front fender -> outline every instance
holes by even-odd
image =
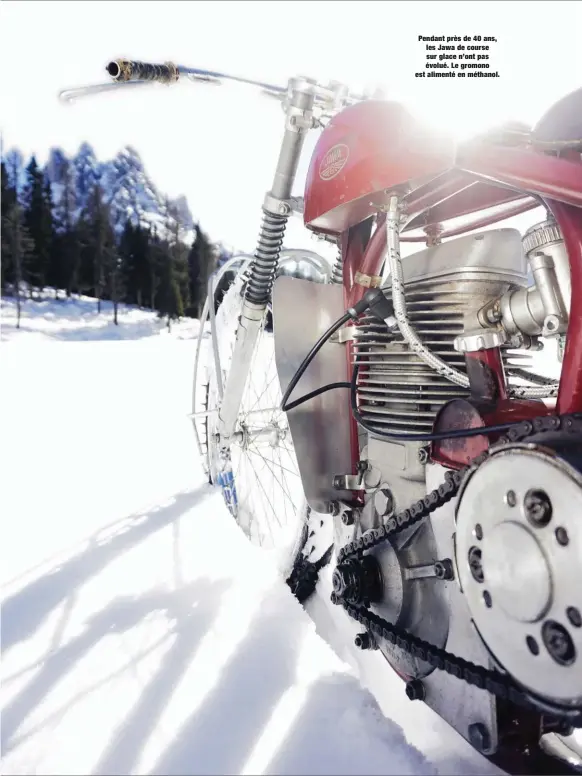
[[[349,390],[337,389],[327,392],[289,411],[287,415],[306,499],[310,507],[317,512],[326,512],[331,501],[352,498],[349,491],[336,490],[333,486],[333,475],[351,473]],[[283,394],[301,362],[316,341],[332,323],[344,313],[342,285],[320,283],[281,275],[275,280],[272,296],[276,366]],[[328,341],[321,349],[299,382],[290,398],[291,401],[332,382],[345,382],[348,378],[345,344]]]

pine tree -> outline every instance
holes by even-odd
[[[152,255],[153,240],[151,231],[140,225],[135,226],[128,220],[125,224],[120,241],[120,248],[123,258],[123,272],[128,301],[141,307],[152,302],[155,291],[156,280],[153,276],[155,261]]]
[[[183,317],[189,299],[187,249],[182,239],[183,229],[178,216],[174,211],[170,202],[166,199],[166,208],[167,216],[165,224],[167,236],[165,242],[164,249],[165,256],[162,260],[162,267],[157,305],[160,317],[167,316],[168,329],[171,330],[171,321]]]
[[[37,164],[34,155],[26,169],[26,182],[23,194],[25,211],[24,216],[24,222],[32,240],[33,244],[27,275],[31,287],[30,294],[32,299],[32,287],[35,286],[42,292],[46,284],[50,271],[52,253],[53,232],[52,209],[50,184]]]
[[[2,253],[0,264],[0,283],[3,294],[5,292],[8,284],[13,282],[14,278],[14,268],[12,264],[9,245],[8,232],[9,227],[8,222],[9,213],[16,201],[16,190],[10,184],[7,167],[4,161],[1,161],[1,186],[0,193],[1,223],[0,236],[2,241],[1,245]]]
[[[171,321],[178,319],[184,315],[184,310],[178,281],[176,276],[175,263],[169,250],[164,258],[160,280],[160,286],[157,298],[157,306],[158,314],[160,318],[166,317],[168,330],[171,331]]]
[[[21,202],[22,188],[22,182],[24,175],[24,160],[21,151],[17,149],[12,149],[2,156],[5,164],[8,181],[8,186],[16,192],[17,199]]]
[[[1,164],[1,246],[2,286],[3,292],[7,283],[11,283],[16,301],[17,313],[17,328],[20,328],[21,304],[21,286],[24,268],[33,248],[33,242],[28,233],[24,222],[22,208],[17,196],[17,191],[9,183],[9,178],[5,164]]]
[[[200,317],[207,293],[208,280],[215,268],[216,261],[212,244],[198,222],[194,227],[195,237],[188,256],[189,287],[190,303],[189,311],[195,319]]]
[[[123,299],[125,290],[124,286],[123,263],[123,259],[119,251],[112,249],[108,254],[107,272],[108,288],[108,292],[113,305],[114,324],[118,326],[118,310],[119,302]]]
[[[97,312],[101,312],[101,301],[107,282],[107,269],[111,266],[112,254],[116,251],[114,235],[110,222],[108,209],[104,202],[101,188],[97,184],[91,194],[88,206],[88,233],[89,238],[88,245],[92,254],[92,273],[94,294],[97,300]]]
[[[150,232],[149,239],[149,266],[150,280],[149,284],[150,290],[150,306],[153,311],[157,308],[157,299],[158,293],[161,283],[161,277],[166,255],[162,242],[158,235],[155,225]]]
[[[63,155],[54,153],[52,160],[53,167],[58,164],[58,171],[53,171],[58,177],[61,191],[60,196],[53,208],[54,229],[53,256],[53,270],[59,282],[54,285],[64,289],[69,298],[72,292],[77,289],[81,257],[80,230],[76,216],[76,199],[75,180],[76,172],[72,163]]]

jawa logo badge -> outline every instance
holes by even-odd
[[[347,145],[343,144],[339,144],[334,146],[327,152],[322,161],[319,168],[319,175],[321,179],[325,181],[330,180],[337,176],[345,166],[349,156],[349,149]]]

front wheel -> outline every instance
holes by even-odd
[[[256,343],[236,423],[234,439],[226,456],[220,450],[218,427],[219,390],[214,365],[209,370],[207,407],[209,411],[207,429],[208,467],[211,481],[221,488],[226,504],[238,524],[252,543],[278,555],[278,564],[289,570],[304,542],[308,511],[286,414],[280,409],[282,394],[275,362],[274,334],[272,328],[270,311],[267,310]],[[216,327],[223,385],[230,368],[238,324],[243,304],[243,280],[239,275],[226,293],[216,313]]]

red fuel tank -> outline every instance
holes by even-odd
[[[387,202],[385,191],[414,180],[424,182],[452,167],[455,153],[455,144],[452,138],[431,131],[419,121],[401,104],[386,101],[370,100],[348,107],[334,117],[323,131],[316,145],[307,175],[304,206],[304,222],[307,227],[333,233],[339,233],[362,221],[376,212],[375,205]]]

